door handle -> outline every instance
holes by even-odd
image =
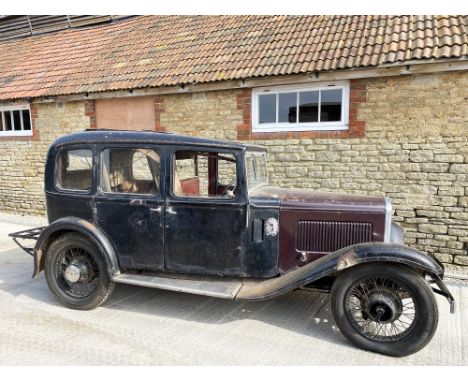
[[[151,213],[152,212],[160,213],[162,210],[162,206],[158,206],[160,207],[150,208]]]
[[[167,213],[172,215],[176,215],[177,213],[172,207],[168,207],[166,210]]]
[[[141,199],[132,199],[129,204],[133,206],[141,206],[145,204],[145,201]]]

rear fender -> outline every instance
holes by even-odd
[[[112,244],[106,235],[93,224],[83,219],[74,217],[66,217],[57,220],[44,229],[38,239],[34,249],[34,270],[33,277],[35,277],[43,270],[45,255],[50,244],[59,236],[68,232],[77,232],[85,236],[93,242],[104,256],[108,272],[110,277],[117,276],[120,272],[116,253]]]
[[[325,276],[339,272],[359,264],[374,262],[379,262],[405,264],[411,268],[422,271],[429,274],[441,277],[443,276],[444,269],[441,263],[432,256],[400,244],[384,243],[363,243],[343,248],[344,249],[334,252],[308,264],[290,271],[278,277],[257,283],[245,283],[235,298],[239,300],[264,300],[290,291],[315,281]]]

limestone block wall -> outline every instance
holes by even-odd
[[[199,93],[167,95],[162,97],[164,104],[164,111],[160,115],[160,123],[161,129],[170,132],[198,136],[206,138],[236,140],[237,136],[237,128],[242,122],[243,118],[241,113],[237,107],[237,100],[238,90],[226,90],[222,91],[218,91]]]
[[[280,186],[339,192],[385,195],[392,197],[394,218],[407,231],[406,242],[413,247],[433,253],[443,262],[468,266],[468,72],[454,72],[446,74],[434,74],[359,80],[359,88],[363,98],[356,106],[357,120],[363,121],[365,133],[360,139],[351,137],[326,139],[306,133],[296,138],[271,139],[274,134],[265,134],[265,140],[257,133],[249,142],[267,146],[269,153],[269,175],[271,183]],[[247,136],[243,131],[250,117],[246,90],[231,90],[209,93],[164,96],[164,112],[160,114],[160,126],[167,131],[217,138],[235,139]],[[248,105],[238,107],[239,99]],[[236,138],[236,129],[241,132]]]
[[[0,142],[0,208],[2,212],[41,215],[45,214],[44,185],[44,165],[48,147],[53,140],[59,136],[90,127],[90,118],[85,115],[85,102],[61,103],[35,104],[31,105],[31,115],[33,123],[33,137],[23,137],[19,138],[7,137],[1,137]]]
[[[468,71],[358,80],[351,83],[350,110],[352,128],[345,134],[312,133],[296,134],[249,134],[250,118],[250,89],[229,90],[154,96],[155,129],[204,137],[246,141],[267,146],[269,153],[269,175],[271,183],[281,186],[340,192],[386,195],[392,197],[394,218],[407,232],[406,243],[416,248],[433,253],[443,262],[468,266]],[[3,211],[23,213],[44,214],[43,182],[43,167],[48,146],[55,137],[74,131],[96,126],[94,102],[71,102],[62,104],[36,104],[32,109],[34,134],[32,138],[14,140],[0,137],[0,206]]]

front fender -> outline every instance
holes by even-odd
[[[317,280],[323,277],[363,263],[376,262],[390,262],[404,264],[414,269],[418,269],[430,274],[442,277],[444,272],[444,268],[440,262],[432,256],[400,244],[384,243],[361,243],[341,249],[323,257],[304,266],[290,271],[278,277],[257,283],[245,283],[236,296],[237,300],[264,300],[287,292]]]
[[[84,235],[94,243],[103,255],[105,259],[109,276],[114,277],[120,273],[117,256],[114,247],[106,235],[93,224],[83,219],[75,217],[64,217],[55,221],[44,229],[38,238],[34,250],[34,270],[33,277],[35,277],[43,270],[44,256],[50,243],[60,234],[68,232],[77,232]]]
[[[328,255],[331,261],[336,262],[336,270],[339,271],[361,263],[374,262],[390,262],[401,263],[413,268],[421,269],[431,274],[443,276],[444,269],[441,263],[433,256],[401,244],[391,243],[363,243],[347,247]]]

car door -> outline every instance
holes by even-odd
[[[244,269],[244,247],[241,243],[246,223],[246,200],[245,191],[240,186],[239,153],[212,149],[180,148],[172,151],[168,166],[170,175],[166,184],[168,188],[165,215],[165,265],[167,271],[181,273],[225,275],[237,276],[242,274]]]
[[[161,185],[160,181],[163,177],[160,153],[155,148],[141,147],[126,147],[112,146],[103,147],[100,158],[100,179],[97,196],[95,201],[99,226],[108,236],[115,246],[121,268],[126,269],[151,270],[160,270],[164,268],[163,202]]]
[[[90,145],[69,145],[61,148],[56,155],[56,160],[50,159],[47,164],[49,167],[46,171],[46,199],[48,210],[48,218],[50,223],[64,216],[72,216],[91,221],[93,217],[92,213],[91,202],[94,198],[95,194],[95,182],[93,174],[94,148]]]

